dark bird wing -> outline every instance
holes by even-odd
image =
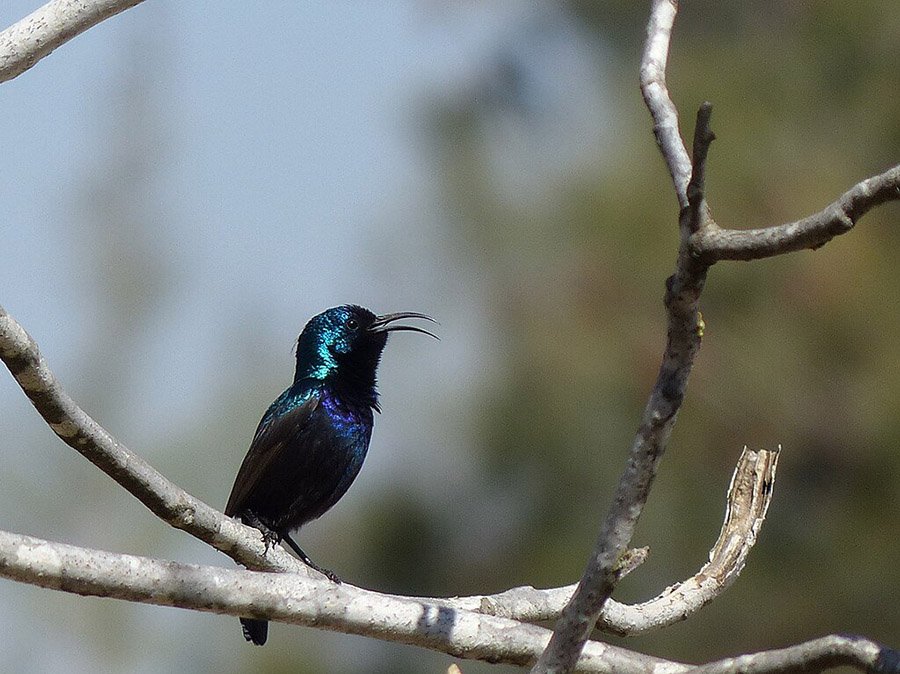
[[[282,401],[278,400],[262,419],[236,477],[231,493],[224,511],[226,515],[233,516],[240,515],[249,506],[253,494],[260,486],[274,477],[270,474],[273,463],[290,443],[309,425],[310,419],[319,404],[319,397],[313,394],[309,399],[286,412],[280,413],[276,406]]]

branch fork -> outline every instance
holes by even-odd
[[[711,103],[703,103],[697,113],[693,145],[693,156],[690,160],[678,129],[678,112],[668,92],[666,77],[669,44],[678,7],[677,0],[653,0],[640,72],[642,94],[653,120],[656,140],[670,173],[679,207],[680,245],[675,271],[666,284],[665,304],[668,325],[667,342],[660,370],[609,510],[577,590],[555,625],[553,637],[531,672],[566,672],[574,670],[579,652],[603,612],[616,583],[614,572],[615,557],[626,549],[650,491],[686,389],[687,381],[701,342],[703,324],[698,305],[709,267],[719,260],[734,259],[748,260],[816,247],[849,230],[866,211],[889,200],[900,200],[900,165],[854,186],[821,213],[797,222],[759,230],[724,230],[713,219],[704,193],[708,152],[715,137],[710,127]],[[757,671],[775,671],[765,666]]]

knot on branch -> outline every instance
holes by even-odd
[[[170,524],[175,527],[184,530],[189,530],[194,526],[196,515],[196,509],[194,505],[188,501],[181,499],[172,507],[171,514]]]

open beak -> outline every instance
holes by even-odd
[[[376,333],[398,331],[407,331],[418,332],[439,339],[436,335],[420,327],[404,325],[391,325],[394,321],[413,318],[421,319],[436,323],[433,318],[424,314],[416,312],[399,312],[377,316],[367,329]]]

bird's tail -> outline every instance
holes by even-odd
[[[268,630],[268,621],[264,620],[244,618],[240,618],[243,635],[247,641],[249,641],[256,645],[262,646],[266,643]]]

